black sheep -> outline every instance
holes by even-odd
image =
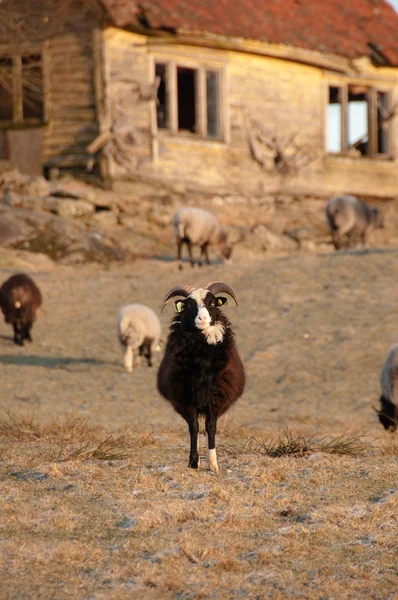
[[[206,289],[183,285],[175,286],[168,291],[163,301],[162,310],[167,302],[173,297],[179,296],[185,299],[175,301],[177,314],[172,321],[164,356],[158,371],[157,384],[160,393],[188,423],[191,443],[190,448],[189,467],[198,468],[199,459],[198,450],[199,417],[203,415],[208,439],[208,460],[209,468],[214,471],[218,470],[215,446],[217,421],[243,393],[245,382],[244,368],[236,347],[231,323],[219,308],[227,302],[227,298],[215,296],[222,292],[231,296],[237,305],[237,298],[231,287],[221,282],[209,284]]]
[[[11,277],[4,282],[0,288],[0,307],[3,313],[5,321],[13,326],[15,344],[23,346],[25,340],[32,341],[31,332],[32,325],[37,316],[37,312],[42,303],[42,296],[40,290],[31,278],[22,272]]]

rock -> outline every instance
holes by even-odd
[[[88,202],[95,203],[95,198],[97,194],[97,189],[79,180],[66,177],[54,183],[53,183],[51,195],[60,198],[70,198],[84,200]]]
[[[32,235],[34,229],[22,221],[12,214],[6,215],[1,213],[0,224],[0,246],[10,246],[24,241]]]
[[[51,190],[50,184],[44,177],[38,176],[40,177],[35,177],[25,184],[24,189],[24,194],[31,196],[35,196],[39,198],[43,198],[49,195]]]
[[[137,216],[135,216],[127,214],[119,214],[118,219],[119,223],[125,227],[128,227],[134,229],[137,224]]]
[[[280,252],[293,251],[297,249],[297,245],[293,240],[286,236],[273,233],[263,225],[256,225],[251,231],[251,233],[245,241],[244,245],[250,249],[265,251],[275,251]]]
[[[158,204],[154,204],[156,205],[152,205],[148,212],[148,221],[156,224],[162,227],[167,227],[171,225],[172,221],[172,216],[169,210],[163,206]]]
[[[57,214],[58,203],[60,202],[59,198],[51,196],[47,196],[49,197],[44,198],[42,202],[43,211],[44,210],[45,210],[52,213]]]
[[[50,184],[43,176],[36,176],[34,177],[22,174],[17,169],[14,169],[0,173],[0,187],[24,195],[31,196],[35,196],[42,198],[50,194]]]
[[[92,203],[85,200],[79,200],[68,198],[64,198],[58,200],[56,211],[59,216],[64,217],[70,217],[75,218],[94,213],[95,211],[95,207]]]
[[[0,263],[2,268],[6,268],[22,270],[47,271],[54,270],[55,264],[47,255],[37,252],[31,252],[23,250],[18,250],[6,248],[0,248]]]
[[[112,226],[118,224],[118,216],[115,212],[108,210],[103,210],[94,213],[91,218],[90,221],[103,226]]]

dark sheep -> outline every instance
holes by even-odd
[[[37,317],[38,310],[42,303],[42,296],[40,290],[32,279],[24,273],[20,273],[12,276],[3,283],[0,289],[0,306],[4,316],[5,322],[13,325],[15,344],[23,346],[25,341],[32,342],[31,331],[33,323]]]
[[[347,248],[351,246],[359,239],[361,243],[366,244],[368,235],[376,229],[384,227],[383,219],[378,209],[353,196],[347,195],[342,195],[330,199],[327,204],[326,209],[326,215],[328,226],[331,232],[334,246],[336,250],[341,249],[343,245]],[[344,237],[346,238],[344,243]]]
[[[190,448],[189,467],[198,468],[199,460],[198,447],[199,417],[204,417],[208,441],[208,467],[214,471],[218,470],[215,446],[217,421],[243,393],[245,384],[245,372],[235,344],[234,333],[230,322],[219,308],[227,302],[227,297],[217,295],[223,292],[232,297],[237,305],[237,298],[231,287],[221,282],[214,282],[203,289],[185,285],[179,285],[172,288],[167,292],[163,301],[162,309],[171,298],[178,296],[184,298],[175,302],[177,314],[172,321],[164,356],[158,371],[157,384],[160,393],[187,422],[190,434]]]

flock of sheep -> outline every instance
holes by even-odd
[[[175,315],[172,321],[163,357],[157,375],[157,386],[160,393],[187,422],[191,439],[189,467],[198,468],[199,461],[198,448],[199,418],[203,418],[208,442],[208,467],[214,471],[218,470],[215,446],[217,421],[243,393],[245,382],[245,372],[235,344],[233,327],[220,308],[228,302],[225,294],[238,303],[234,289],[222,282],[213,282],[200,289],[185,285],[173,286],[165,295],[161,310],[173,298],[178,298],[175,302]],[[117,334],[124,353],[124,367],[129,372],[133,371],[134,355],[138,353],[135,362],[139,364],[143,355],[151,367],[153,351],[160,350],[161,327],[159,318],[153,310],[142,304],[131,304],[121,308],[117,320]],[[209,265],[208,247],[213,245],[224,259],[230,259],[232,248],[227,241],[227,235],[213,214],[198,208],[186,207],[175,212],[173,223],[176,237],[179,269],[182,268],[181,251],[183,244],[187,245],[191,264],[193,267],[192,245],[200,246],[199,266],[204,256]],[[352,196],[338,196],[330,199],[326,207],[326,215],[335,248],[348,247],[358,238],[365,244],[367,235],[377,227],[383,227],[383,220],[378,210]],[[42,302],[42,295],[36,284],[28,275],[21,273],[8,278],[0,288],[0,306],[6,322],[13,326],[15,344],[23,346],[25,341],[32,341],[31,330]],[[398,411],[395,393],[398,382],[398,344],[390,349],[380,379],[382,390],[379,420],[386,429],[395,430],[398,422]]]

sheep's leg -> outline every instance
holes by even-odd
[[[341,247],[341,242],[339,234],[337,231],[333,231],[332,234],[332,238],[333,244],[336,250],[339,250]]]
[[[25,339],[30,342],[32,342],[31,331],[32,324],[33,323],[29,322],[25,325],[24,332],[24,339]]]
[[[202,246],[204,245],[200,246],[200,253],[198,265],[200,268],[202,265],[202,256],[204,256],[204,246]]]
[[[206,243],[200,247],[200,259],[199,266],[202,266],[202,255],[206,260],[207,265],[210,265],[210,261],[208,253],[208,244]]]
[[[145,358],[147,359],[148,367],[152,367],[153,366],[152,359],[152,343],[151,342],[143,344],[144,354]]]
[[[217,472],[218,470],[217,458],[216,454],[215,443],[217,419],[213,414],[208,414],[206,417],[206,429],[208,440],[208,468],[213,471]]]
[[[208,251],[208,244],[205,244],[203,247],[204,252],[207,264],[208,265],[212,264],[210,262]]]
[[[196,412],[189,414],[188,421],[189,430],[190,436],[190,448],[189,467],[197,469],[199,464],[198,443],[199,424],[198,420],[198,416]]]
[[[351,231],[347,233],[346,240],[346,248],[354,247],[357,242],[357,235],[355,231],[353,230],[351,230]]]
[[[126,369],[128,372],[132,372],[133,368],[133,348],[129,345],[128,344],[125,348],[124,359],[124,365]]]
[[[187,243],[189,256],[191,267],[194,267],[194,263],[192,251],[192,245],[189,239]]]
[[[24,337],[20,329],[21,329],[19,324],[15,323],[13,324],[14,336],[14,342],[16,345],[20,345],[23,346],[24,344]]]
[[[178,239],[177,242],[177,257],[179,270],[182,270],[183,266],[182,261],[182,249],[183,241],[180,239]]]

